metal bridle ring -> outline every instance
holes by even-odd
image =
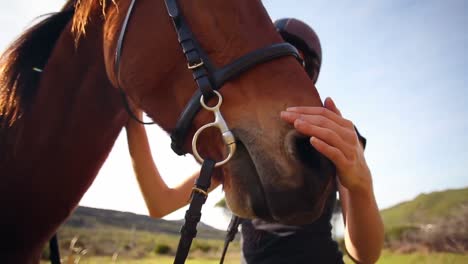
[[[215,118],[214,122],[206,124],[197,130],[193,137],[192,144],[192,149],[194,157],[203,164],[204,160],[200,155],[197,148],[197,141],[200,134],[206,129],[212,127],[217,127],[220,131],[222,135],[223,140],[225,144],[228,148],[229,152],[228,156],[223,160],[216,163],[215,167],[221,166],[227,163],[233,156],[235,152],[236,148],[235,138],[233,134],[229,129],[220,111],[220,107],[222,103],[222,97],[220,93],[216,91],[213,92],[218,96],[218,102],[215,107],[210,107],[205,104],[203,96],[201,96],[200,101],[201,105],[207,110],[213,112]]]
[[[209,111],[214,112],[219,109],[223,101],[223,99],[221,95],[218,91],[214,90],[213,89],[214,94],[218,97],[218,101],[216,105],[212,107],[208,106],[204,101],[204,96],[202,95],[200,99],[200,104],[201,102],[202,107]]]

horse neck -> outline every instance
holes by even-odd
[[[68,25],[58,40],[46,66],[43,71],[34,105],[24,119],[24,125],[22,138],[28,142],[21,145],[34,146],[39,151],[49,149],[51,145],[76,145],[73,149],[76,154],[83,154],[78,149],[85,148],[90,144],[96,149],[110,140],[100,140],[103,135],[113,131],[113,141],[124,123],[125,115],[121,106],[121,100],[116,89],[109,82],[105,71],[102,50],[102,27],[98,18],[98,21],[88,25],[86,35],[78,42],[76,46]],[[31,138],[29,134],[35,134]]]
[[[15,138],[10,138],[14,143],[11,150],[15,152],[9,160],[0,164],[0,169],[4,188],[0,188],[0,200],[7,197],[12,203],[2,204],[2,210],[13,223],[6,222],[6,226],[17,226],[11,230],[11,236],[21,241],[30,241],[23,246],[39,248],[45,241],[71,213],[92,182],[111,149],[127,118],[117,91],[110,83],[105,72],[102,50],[102,27],[100,19],[95,19],[88,26],[86,36],[82,38],[75,49],[74,37],[70,32],[70,22],[65,28],[58,40],[42,73],[34,103],[28,112],[18,121]],[[34,219],[35,223],[31,225],[27,219]]]

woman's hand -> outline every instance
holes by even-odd
[[[331,98],[327,98],[324,103],[324,107],[291,107],[286,110],[281,112],[281,118],[287,122],[294,125],[297,131],[305,135],[310,136],[310,142],[314,148],[332,161],[336,166],[340,184],[351,192],[358,191],[368,191],[371,186],[371,175],[363,154],[363,150],[352,122],[343,117]]]
[[[363,150],[352,122],[343,118],[339,110],[331,99],[327,98],[323,107],[291,107],[281,113],[282,119],[293,125],[298,132],[311,137],[310,142],[314,148],[328,158],[336,165],[339,183],[338,188],[343,209],[343,217],[345,225],[345,242],[346,248],[352,258],[361,263],[374,263],[378,260],[383,246],[384,228],[375,199],[373,192],[371,174],[364,157]]]

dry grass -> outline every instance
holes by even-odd
[[[79,263],[82,264],[111,264],[115,263],[136,264],[172,264],[175,258],[171,256],[157,256],[149,258],[139,259],[128,259],[120,258],[114,262],[111,257],[91,257],[83,257]],[[192,258],[187,260],[186,264],[219,264],[219,257],[217,258]],[[227,264],[240,264],[240,254],[229,254],[224,263]],[[41,264],[48,264],[51,262],[41,261]],[[65,261],[61,263],[69,264]]]
[[[464,264],[468,263],[468,255],[455,254],[449,253],[420,253],[420,252],[409,254],[399,254],[386,250],[385,249],[382,255],[377,264],[440,264]],[[346,264],[353,264],[354,262],[349,259],[350,258],[345,257],[344,259]]]

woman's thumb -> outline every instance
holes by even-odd
[[[337,107],[333,100],[329,97],[328,96],[325,100],[324,105],[324,107],[339,115],[340,116],[341,116],[341,112],[340,111]]]

